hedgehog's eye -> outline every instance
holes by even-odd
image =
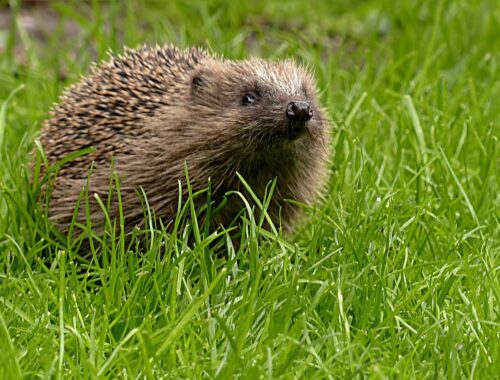
[[[251,93],[247,93],[242,97],[241,102],[242,105],[245,106],[249,105],[255,102],[257,98],[257,94],[253,92],[249,92]]]

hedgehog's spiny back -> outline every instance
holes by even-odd
[[[61,101],[52,112],[52,118],[45,123],[41,136],[41,140],[50,162],[54,163],[72,152],[91,146],[101,145],[100,153],[92,154],[73,162],[70,168],[64,170],[75,170],[74,177],[79,171],[82,176],[87,172],[82,170],[93,160],[98,163],[108,160],[116,153],[128,153],[129,139],[148,138],[141,126],[141,122],[144,118],[153,116],[160,106],[178,106],[183,103],[183,98],[188,90],[188,77],[193,69],[208,56],[200,49],[180,50],[172,46],[166,47],[143,47],[136,50],[127,49],[122,56],[110,56],[110,60],[92,67],[91,75],[82,79],[62,94]]]
[[[124,56],[113,57],[101,66],[93,69],[94,79],[106,89],[115,87],[119,94],[123,90],[128,91],[130,97],[141,101],[141,105],[155,107],[174,104],[177,96],[186,89],[186,78],[205,56],[201,50],[194,48],[188,51],[182,51],[173,47],[162,48],[158,47],[153,48],[143,47],[137,50],[126,49]]]

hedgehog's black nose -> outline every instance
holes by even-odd
[[[308,102],[302,101],[293,101],[288,104],[286,111],[287,118],[291,121],[296,122],[300,122],[304,123],[310,119],[313,115],[313,111]]]

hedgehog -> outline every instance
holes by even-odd
[[[90,221],[93,228],[104,229],[105,218],[96,198],[100,198],[105,205],[110,192],[110,177],[119,178],[122,209],[125,227],[128,231],[144,222],[143,196],[157,219],[170,222],[177,214],[179,196],[187,198],[186,167],[193,192],[205,189],[209,180],[214,202],[227,202],[214,220],[220,225],[231,224],[238,216],[244,203],[232,191],[245,192],[242,177],[257,197],[264,197],[271,181],[277,182],[267,211],[272,223],[289,231],[300,214],[301,204],[311,204],[321,192],[327,176],[330,136],[330,123],[327,113],[320,103],[317,85],[309,69],[290,60],[270,61],[254,57],[241,61],[230,60],[195,47],[183,49],[168,45],[127,49],[120,55],[110,54],[108,61],[92,66],[90,75],[83,77],[63,93],[43,126],[39,137],[49,164],[53,165],[72,153],[91,147],[91,152],[63,164],[54,182],[48,211],[50,218],[60,230],[67,232],[75,214],[82,223],[86,218],[81,196],[83,189],[89,193]],[[112,200],[107,211],[111,220],[119,218],[120,212],[117,202]],[[201,207],[207,198],[199,197],[196,206]]]

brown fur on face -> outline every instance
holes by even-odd
[[[93,68],[91,75],[81,80],[65,92],[42,129],[40,139],[51,164],[80,149],[94,146],[95,152],[78,158],[62,167],[56,180],[49,211],[51,217],[63,230],[67,230],[80,192],[86,186],[89,166],[94,163],[89,188],[93,223],[98,229],[103,227],[103,216],[92,196],[95,192],[105,201],[108,193],[111,161],[121,181],[123,210],[128,228],[142,221],[143,212],[136,192],[142,186],[157,217],[169,220],[175,217],[178,197],[178,180],[185,182],[184,163],[188,165],[191,184],[195,190],[206,188],[209,177],[217,199],[221,199],[226,191],[243,189],[236,173],[240,173],[258,195],[262,197],[269,182],[277,177],[277,184],[269,211],[273,222],[289,228],[299,208],[284,201],[289,198],[308,205],[315,199],[325,180],[330,126],[326,113],[319,103],[315,81],[307,70],[289,61],[270,62],[257,58],[241,61],[232,61],[213,56],[199,49],[182,50],[169,46],[128,50],[125,54]],[[285,113],[290,102],[307,102],[314,114],[297,134]],[[235,199],[227,204],[218,221],[224,223],[231,221],[242,205]],[[110,209],[112,219],[118,216],[116,206]]]

